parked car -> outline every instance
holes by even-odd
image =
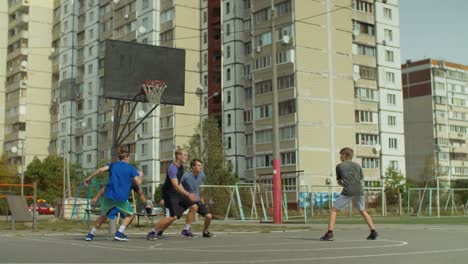
[[[55,213],[55,208],[54,208],[47,203],[46,200],[42,199],[38,199],[36,203],[36,210],[39,214],[43,214],[54,215]],[[29,211],[31,212],[34,210],[33,206],[35,205],[31,204],[29,207]]]

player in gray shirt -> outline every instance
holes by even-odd
[[[330,211],[329,215],[328,232],[319,239],[323,241],[333,241],[334,239],[333,233],[337,212],[342,210],[352,201],[355,206],[359,209],[360,213],[366,222],[370,230],[370,235],[366,238],[369,240],[375,240],[378,238],[378,234],[375,229],[372,219],[365,209],[365,200],[362,181],[363,179],[363,174],[361,166],[358,163],[352,162],[354,151],[350,148],[344,148],[340,150],[340,159],[343,163],[336,165],[336,175],[338,184],[343,186],[343,191],[337,198],[333,208]]]
[[[198,159],[193,159],[190,164],[191,166],[191,171],[187,172],[181,177],[180,182],[184,189],[190,193],[195,195],[197,198],[194,203],[198,208],[196,212],[205,218],[204,222],[203,237],[211,237],[214,235],[207,230],[211,222],[212,216],[209,212],[205,204],[201,201],[200,194],[200,187],[204,182],[205,178],[205,174],[203,171],[203,162]],[[190,224],[187,218],[187,223],[184,229],[190,229]]]

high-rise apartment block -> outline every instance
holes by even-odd
[[[43,158],[48,155],[48,146],[50,138],[50,128],[51,62],[49,58],[50,53],[52,22],[52,11],[53,1],[11,0],[0,3],[0,35],[0,61],[4,64],[0,66],[0,117],[0,141],[3,151],[7,152],[12,163],[21,164],[24,156],[26,165],[35,157]]]
[[[218,118],[224,139],[227,164],[239,178],[245,181],[271,183],[271,165],[273,149],[272,94],[273,81],[277,82],[279,101],[279,135],[283,182],[288,191],[296,192],[301,184],[327,186],[334,177],[335,166],[339,161],[338,151],[345,146],[355,148],[355,160],[362,164],[367,181],[380,181],[387,166],[405,171],[403,125],[403,112],[400,73],[398,0],[325,0],[321,1],[281,0],[274,1],[275,17],[271,17],[271,0],[235,0],[58,0],[54,3],[52,37],[45,46],[52,46],[52,76],[50,152],[62,155],[72,162],[81,163],[84,170],[91,171],[110,159],[114,102],[102,97],[106,39],[114,39],[186,49],[186,63],[185,72],[185,106],[160,105],[124,143],[140,164],[146,178],[145,191],[154,192],[155,182],[163,179],[168,165],[172,162],[174,147],[186,145],[202,119],[208,116]],[[149,109],[152,105],[140,103],[129,120],[131,129]],[[277,79],[272,81],[272,56],[276,57]],[[130,114],[131,102],[124,112],[123,121]],[[276,26],[272,35],[270,26],[273,18]],[[272,45],[276,45],[276,54],[272,54]],[[43,51],[50,55],[50,48]]]
[[[405,172],[403,124],[403,105],[400,79],[400,58],[398,1],[367,1],[363,0],[345,1],[275,1],[276,23],[275,35],[271,35],[271,1],[221,1],[219,9],[221,20],[221,52],[219,57],[209,51],[202,58],[208,57],[208,67],[211,58],[219,58],[223,93],[222,120],[227,158],[238,175],[247,181],[257,181],[260,177],[262,182],[271,183],[272,141],[272,83],[271,58],[276,55],[278,74],[277,82],[279,96],[280,144],[283,184],[294,187],[302,184],[325,185],[334,179],[334,167],[339,162],[338,153],[343,146],[356,149],[355,160],[362,164],[367,181],[380,181],[389,166]],[[218,20],[208,15],[208,27]],[[201,12],[211,14],[210,3],[220,1],[208,1],[208,9]],[[276,54],[271,54],[271,44],[276,45]],[[209,73],[201,79],[213,80]],[[212,40],[208,30],[208,44]]]
[[[453,177],[466,176],[468,172],[468,147],[467,143],[468,137],[468,66],[447,61],[431,59],[426,59],[418,61],[408,61],[402,65],[403,72],[402,76],[405,112],[405,136],[407,137],[406,158],[408,177],[420,182],[424,182],[434,177]]]

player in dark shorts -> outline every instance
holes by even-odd
[[[201,200],[199,191],[200,187],[204,182],[205,178],[205,174],[203,171],[203,164],[201,160],[197,159],[193,159],[190,164],[192,171],[184,173],[179,183],[184,187],[184,189],[192,194],[196,195],[197,199],[194,203],[198,208],[197,213],[205,218],[204,223],[204,228],[202,233],[203,237],[211,237],[214,235],[207,230],[211,222],[212,216],[209,212],[207,207]],[[187,223],[182,233],[184,236],[187,232],[191,233],[190,228],[191,223]]]
[[[197,199],[195,195],[191,194],[180,185],[180,179],[184,172],[184,165],[187,160],[187,153],[184,149],[178,148],[175,152],[175,161],[168,167],[167,174],[162,190],[164,202],[170,213],[169,217],[161,219],[147,235],[147,240],[155,240],[159,238],[163,231],[169,227],[173,222],[180,218],[185,210],[190,209],[187,218],[187,222],[192,222],[198,207],[193,203]],[[189,237],[193,237],[192,233]]]

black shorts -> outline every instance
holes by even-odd
[[[186,209],[187,210],[191,205],[195,204],[189,200],[189,199],[178,194],[169,194],[164,197],[165,207],[169,209],[170,215],[172,217],[177,216],[175,217],[180,218]]]
[[[201,215],[201,216],[205,216],[209,213],[208,208],[203,202],[200,201],[195,203],[198,207],[197,213]]]

